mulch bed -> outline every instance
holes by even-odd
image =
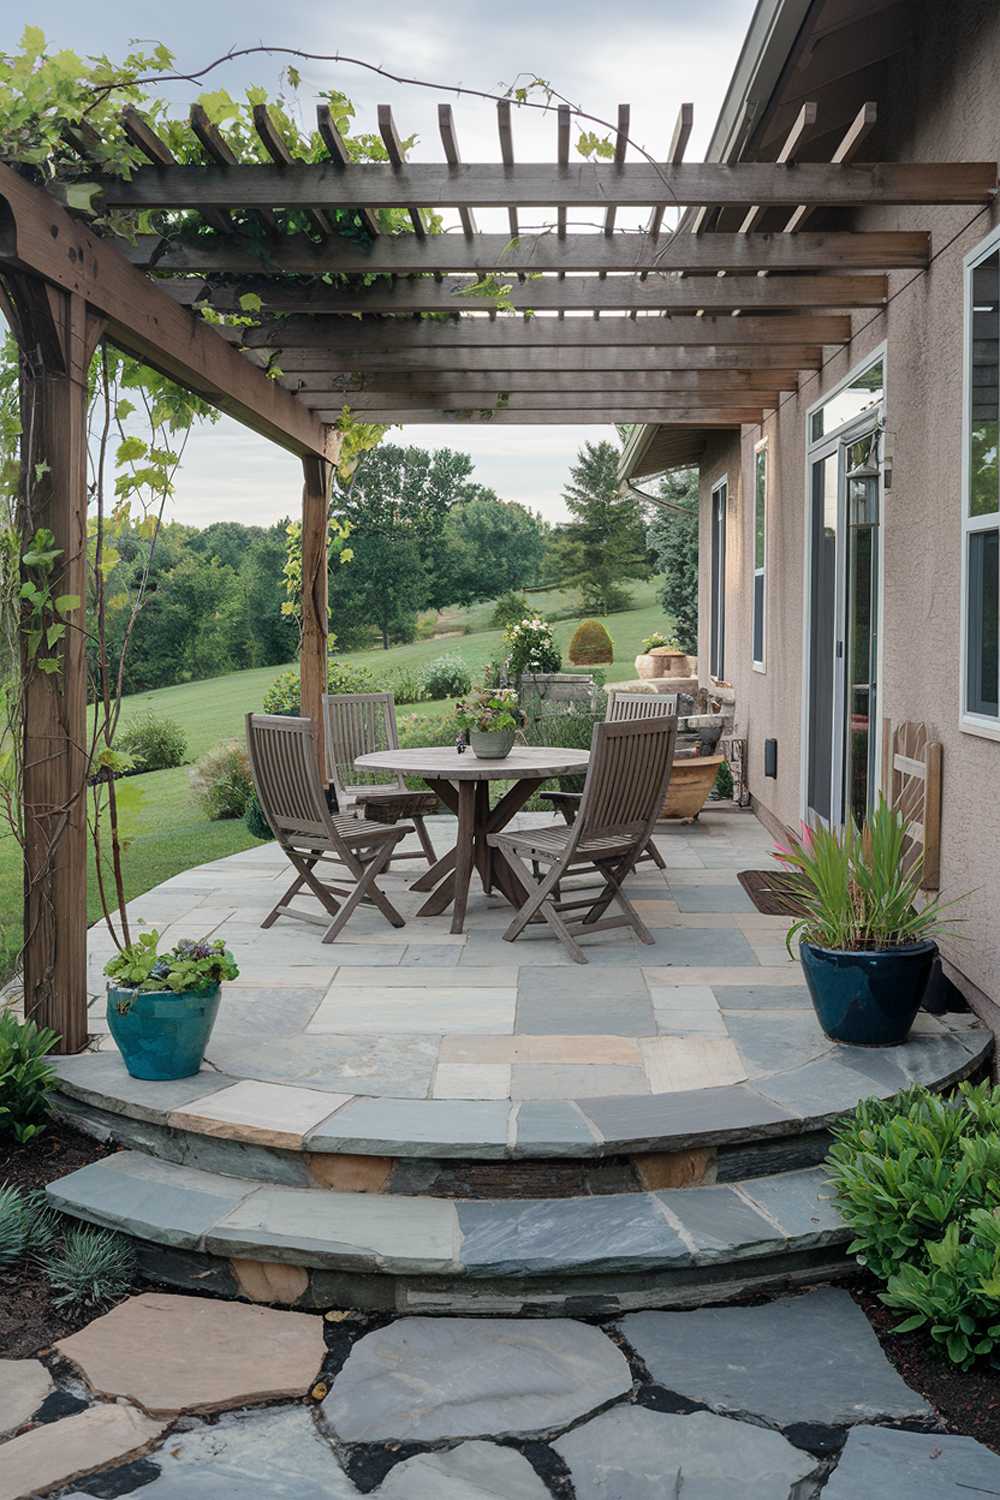
[[[798,917],[806,913],[800,898],[789,888],[787,875],[775,870],[750,870],[738,872],[738,881],[754,904],[757,911],[763,914]]]
[[[851,1294],[867,1316],[887,1357],[910,1387],[922,1394],[941,1415],[949,1432],[972,1437],[1000,1454],[1000,1372],[984,1360],[965,1373],[950,1362],[938,1346],[920,1332],[896,1335],[891,1332],[893,1324],[899,1320],[899,1314],[882,1303],[873,1285],[867,1281],[849,1287]]]
[[[30,1259],[0,1273],[0,1358],[28,1357],[93,1320],[93,1312],[74,1313],[61,1311],[52,1306],[47,1279]],[[27,1191],[40,1187],[108,1154],[116,1148],[101,1144],[68,1127],[50,1124],[42,1134],[26,1147],[4,1144],[0,1149],[0,1183],[8,1183]]]

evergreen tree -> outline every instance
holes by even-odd
[[[655,556],[657,570],[663,574],[661,598],[664,610],[673,617],[678,645],[688,654],[696,654],[698,649],[698,470],[689,469],[668,473],[661,478],[659,492],[668,505],[656,510],[648,530],[648,544]]]
[[[623,582],[649,576],[650,568],[641,501],[631,492],[621,490],[618,475],[620,450],[608,441],[584,444],[570,472],[570,480],[564,490],[564,498],[573,520],[558,533],[549,557],[560,584],[579,587],[584,611],[599,615],[627,608],[630,601]]]

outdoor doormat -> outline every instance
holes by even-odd
[[[800,898],[789,885],[788,878],[783,872],[775,870],[751,870],[738,872],[738,880],[758,911],[763,914],[796,917],[805,915],[805,908]]]

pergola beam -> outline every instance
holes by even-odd
[[[44,192],[7,167],[0,164],[0,268],[32,272],[62,290],[80,295],[89,307],[105,315],[104,335],[117,345],[193,391],[246,426],[296,454],[326,456],[340,441],[276,382],[266,376],[207,325],[161,291],[139,271],[129,265],[113,244],[97,238]]]
[[[446,322],[383,319],[367,322],[333,316],[293,316],[241,331],[245,348],[322,348],[338,354],[354,350],[361,358],[369,351],[387,352],[526,348],[578,349],[724,345],[751,345],[763,340],[770,345],[839,344],[851,339],[851,323],[848,315],[774,315],[736,319],[681,316],[632,320],[620,316],[605,320],[597,327],[584,318],[560,320],[550,317],[527,319],[510,318],[494,323],[482,316]]]
[[[755,401],[757,392],[795,391],[798,381],[798,370],[757,370],[666,370],[643,372],[638,379],[633,371],[510,372],[502,376],[486,371],[462,371],[453,377],[443,373],[397,374],[376,371],[362,375],[308,374],[284,377],[295,382],[300,400],[312,407],[331,406],[331,395],[344,395],[353,404],[389,405],[398,397],[422,404],[443,394],[458,393],[478,404],[501,390],[515,397],[534,395],[572,395],[603,400],[623,395],[644,399],[659,393],[684,393],[691,405],[695,396],[740,395]]]
[[[692,347],[666,345],[662,347],[639,346],[632,348],[573,347],[569,349],[539,348],[420,349],[365,352],[362,356],[323,349],[291,348],[281,352],[277,365],[286,376],[307,371],[349,375],[358,371],[419,372],[461,376],[465,371],[554,371],[558,372],[615,371],[655,372],[665,370],[819,369],[822,361],[822,345],[795,346],[741,345]]]
[[[762,406],[733,409],[710,409],[699,407],[663,410],[639,408],[627,403],[621,406],[606,406],[602,409],[565,407],[558,410],[508,410],[487,405],[478,410],[452,410],[431,408],[407,411],[405,415],[388,409],[364,413],[364,420],[370,422],[455,425],[489,423],[501,425],[619,424],[653,423],[659,425],[685,427],[696,426],[731,427],[760,422],[763,412]],[[341,416],[343,407],[338,407],[330,417],[331,422]]]
[[[631,390],[595,393],[567,391],[557,392],[510,392],[505,383],[494,381],[494,388],[488,391],[470,389],[445,391],[424,387],[414,389],[411,393],[345,392],[342,402],[369,420],[383,420],[368,413],[390,411],[395,412],[394,421],[408,421],[408,412],[432,407],[443,410],[479,409],[496,405],[508,411],[560,411],[566,408],[601,412],[614,407],[661,412],[672,409],[689,412],[703,400],[709,407],[770,407],[775,405],[779,394],[777,387],[707,391],[672,388],[648,389],[635,381]],[[333,409],[329,396],[315,397],[313,404],[321,413]],[[337,420],[324,415],[324,420]]]
[[[379,126],[390,157],[390,164],[296,163],[284,169],[264,164],[138,168],[129,180],[103,177],[98,181],[106,206],[119,208],[200,209],[348,209],[360,203],[370,208],[407,208],[419,223],[418,208],[649,208],[673,206],[733,205],[838,207],[983,204],[991,201],[997,186],[996,162],[836,164],[826,163],[652,163],[612,164],[581,161],[565,165],[529,163],[426,164],[405,162],[388,106],[379,106]],[[212,144],[217,149],[220,137],[215,131]]]
[[[503,234],[479,234],[471,239],[447,234],[419,237],[411,234],[384,235],[371,246],[336,237],[320,247],[304,236],[285,238],[266,247],[232,236],[163,239],[144,235],[134,244],[122,241],[119,249],[134,265],[166,271],[191,271],[239,274],[389,274],[464,273],[512,275],[518,272],[667,272],[752,274],[759,270],[840,272],[926,268],[929,257],[929,235],[923,231],[873,231],[865,232],[809,232],[793,235],[758,233],[747,236],[723,233],[661,235],[655,243],[646,236],[625,234],[523,235],[515,241]]]
[[[855,275],[778,276],[761,280],[756,277],[693,280],[655,274],[643,281],[630,276],[556,278],[549,276],[523,284],[514,283],[502,301],[517,311],[600,311],[696,313],[700,310],[729,312],[738,305],[749,311],[822,311],[883,306],[888,294],[887,277],[874,273]],[[476,285],[475,279],[450,277],[439,283],[427,277],[391,281],[388,277],[357,287],[333,287],[321,282],[312,285],[282,284],[263,278],[238,285],[216,284],[193,277],[163,278],[158,284],[176,300],[189,307],[201,301],[219,311],[240,312],[240,296],[250,291],[261,299],[263,313],[392,314],[484,311],[499,306],[499,300],[467,295]]]

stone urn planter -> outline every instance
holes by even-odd
[[[929,985],[938,948],[933,939],[880,950],[829,950],[804,941],[799,946],[804,974],[818,1020],[825,1034],[834,1041],[859,1046],[896,1046],[906,1040]]]
[[[638,679],[650,680],[658,675],[656,670],[657,662],[650,653],[641,653],[635,657],[635,667]]]
[[[675,758],[666,796],[660,816],[664,819],[692,821],[698,817],[713,787],[718,770],[724,758],[720,755]]]
[[[483,731],[474,729],[469,731],[470,747],[477,758],[494,760],[507,758],[513,746],[516,731],[512,729],[493,731]]]
[[[143,1080],[161,1081],[185,1078],[199,1072],[219,1008],[221,987],[217,984],[198,992],[143,991],[130,987],[109,985],[107,992],[107,1018],[110,1031],[130,1075]]]
[[[671,647],[653,647],[648,654],[653,664],[653,669],[650,675],[655,678],[686,676],[688,672],[687,655],[678,649]]]

